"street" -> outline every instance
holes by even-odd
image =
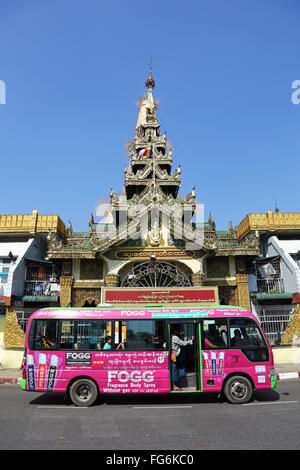
[[[0,387],[0,419],[1,425],[0,450],[37,450],[41,449],[58,450],[119,450],[223,450],[252,449],[275,450],[294,450],[300,448],[300,393],[299,380],[278,381],[276,391],[263,391],[254,393],[254,400],[245,405],[231,405],[214,394],[175,394],[167,396],[140,396],[106,397],[104,403],[99,403],[89,408],[79,408],[66,401],[63,394],[38,393],[22,392],[18,386],[4,385]]]

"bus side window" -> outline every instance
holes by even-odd
[[[53,350],[58,348],[58,329],[59,325],[58,320],[50,319],[36,319],[34,322],[34,328],[33,337],[31,337],[31,349],[36,350],[44,350],[51,349]]]
[[[106,339],[111,333],[111,321],[86,319],[80,320],[62,320],[61,325],[60,347],[64,350],[99,350],[103,349]]]
[[[124,341],[124,349],[139,351],[156,350],[164,350],[166,347],[166,322],[163,320],[128,320],[122,322],[122,327],[118,329],[122,332],[122,336],[119,336],[118,339]]]
[[[76,347],[77,343],[76,343],[75,322],[72,320],[62,320],[61,323],[61,328],[60,345],[61,349],[77,349]]]
[[[224,349],[228,347],[228,336],[227,319],[219,318],[214,319],[204,319],[202,325],[202,349]]]
[[[258,324],[252,319],[247,318],[230,318],[230,342],[232,348],[242,349],[244,354],[250,361],[257,362],[262,362],[268,360],[269,353]]]

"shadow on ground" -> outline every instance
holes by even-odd
[[[122,405],[127,406],[150,405],[148,406],[163,405],[206,404],[217,404],[215,405],[226,404],[229,406],[236,406],[234,405],[230,405],[222,394],[216,393],[206,393],[202,392],[190,393],[179,392],[177,393],[154,395],[121,395],[123,396],[107,395],[103,396],[98,399],[93,406],[100,406],[104,405],[109,406],[118,406]],[[67,406],[74,406],[70,399],[63,393],[42,393],[34,398],[30,403],[32,405],[47,405],[52,406],[56,405]],[[260,391],[254,391],[251,401],[262,402],[267,402],[278,401],[280,398],[280,394],[273,390],[262,390]]]

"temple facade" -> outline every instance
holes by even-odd
[[[24,333],[28,318],[33,311],[45,307],[89,307],[109,302],[108,293],[115,295],[115,301],[122,303],[127,294],[127,306],[131,301],[130,292],[151,300],[169,291],[177,293],[176,303],[186,291],[191,298],[196,292],[214,293],[208,302],[245,307],[257,315],[271,344],[293,344],[300,340],[300,213],[280,213],[277,208],[264,214],[248,214],[235,229],[230,222],[227,230],[218,230],[210,212],[204,217],[203,205],[197,201],[195,186],[184,196],[180,191],[183,169],[180,164],[173,170],[173,147],[162,132],[157,113],[157,101],[152,94],[155,84],[151,71],[145,85],[147,89],[139,102],[139,110],[133,136],[126,146],[128,161],[120,175],[123,180],[123,189],[119,195],[108,185],[109,196],[89,217],[89,230],[80,232],[74,231],[71,222],[67,227],[58,215],[40,215],[36,209],[30,214],[0,215],[0,367],[19,367],[23,353]]]
[[[140,100],[138,116],[133,138],[128,142],[127,149],[129,160],[123,171],[124,186],[121,194],[117,194],[111,186],[109,201],[97,209],[96,215],[102,218],[96,222],[93,213],[89,219],[89,230],[85,232],[75,232],[70,225],[63,238],[53,231],[48,234],[47,259],[60,266],[60,306],[95,306],[102,302],[103,288],[112,287],[133,288],[194,287],[217,287],[219,303],[250,307],[247,268],[247,264],[259,255],[259,241],[255,232],[251,232],[239,241],[236,230],[230,223],[227,231],[218,231],[210,212],[206,222],[203,216],[203,206],[197,202],[195,187],[186,195],[180,195],[182,172],[180,164],[173,171],[173,148],[161,131],[158,119],[156,101],[153,96],[154,82],[151,71],[146,82],[146,92]]]

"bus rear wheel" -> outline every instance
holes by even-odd
[[[232,376],[226,381],[224,388],[224,394],[228,401],[233,404],[243,404],[249,402],[252,396],[253,390],[252,386],[250,382],[246,377],[242,376]]]
[[[70,397],[72,401],[76,406],[83,407],[87,407],[92,405],[96,400],[98,396],[98,390],[96,385],[91,379],[82,378],[77,380],[71,385],[70,392]]]

